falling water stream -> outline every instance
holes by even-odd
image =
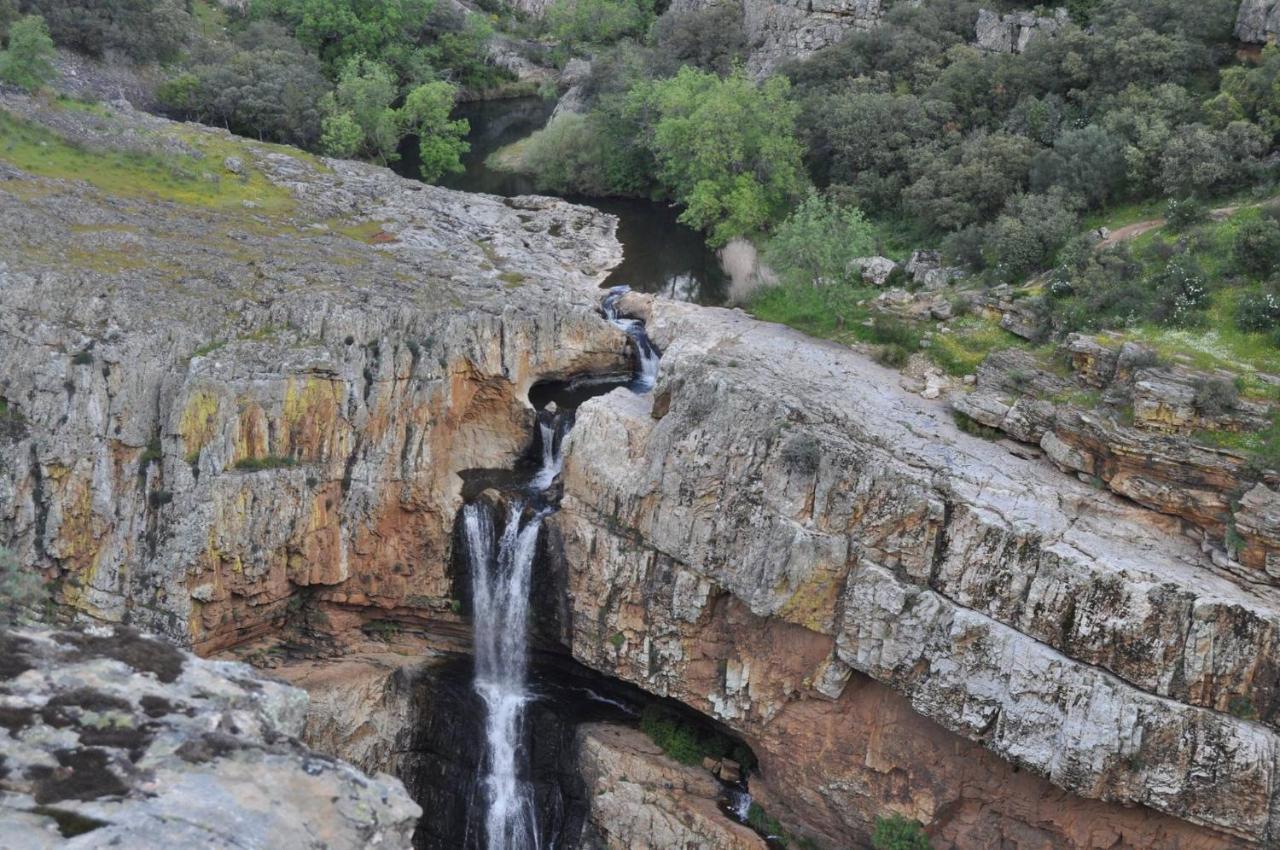
[[[472,590],[475,658],[474,688],[484,704],[485,762],[480,780],[484,810],[485,847],[489,850],[542,850],[536,809],[523,743],[525,709],[533,698],[527,679],[531,577],[543,520],[558,507],[551,489],[563,466],[562,443],[573,421],[573,409],[549,406],[538,415],[540,464],[521,492],[508,495],[501,533],[495,529],[495,508],[483,500],[465,504],[462,515]],[[613,378],[586,376],[570,383],[578,397],[601,394],[623,385],[638,393],[648,392],[655,384],[660,354],[649,339],[641,321],[618,316],[618,301],[628,288],[616,286],[605,298],[601,308],[606,319],[626,332],[635,350],[635,369],[629,383]]]

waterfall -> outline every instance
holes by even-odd
[[[629,286],[617,286],[610,289],[602,303],[602,311],[609,322],[625,332],[631,340],[635,349],[636,359],[636,373],[630,389],[642,394],[652,389],[656,382],[660,353],[649,338],[642,321],[635,319],[619,317],[617,304],[623,295],[630,291]]]
[[[529,490],[535,494],[545,493],[562,471],[563,466],[562,445],[564,434],[571,421],[568,415],[544,410],[538,417],[541,465],[529,483]]]
[[[530,782],[519,775],[524,712],[530,696],[526,689],[527,631],[531,569],[544,511],[534,512],[528,519],[523,518],[525,503],[515,498],[508,507],[506,523],[495,550],[492,510],[482,502],[464,506],[464,522],[472,583],[475,654],[475,689],[485,704],[486,771],[483,777],[487,850],[537,850],[539,845],[536,814]]]
[[[522,747],[525,708],[533,698],[527,685],[529,601],[532,569],[543,519],[558,507],[551,487],[563,469],[562,443],[573,422],[574,406],[558,409],[550,405],[538,414],[540,466],[520,493],[510,494],[501,535],[495,533],[494,509],[484,501],[465,504],[462,515],[472,590],[475,663],[474,689],[484,704],[485,763],[481,778],[487,850],[542,850],[532,784],[525,766],[527,755]],[[605,298],[601,308],[607,320],[627,333],[636,351],[636,370],[629,388],[641,394],[654,387],[660,354],[649,339],[641,321],[617,317],[617,301],[629,288],[616,286]],[[579,381],[599,394],[617,386],[616,378],[607,376]]]

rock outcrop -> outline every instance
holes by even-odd
[[[982,50],[1003,53],[1023,53],[1034,38],[1053,36],[1070,21],[1068,10],[1059,7],[1052,15],[1038,15],[1033,12],[1016,12],[1003,15],[987,9],[981,9],[975,26],[975,45]]]
[[[707,771],[679,764],[663,754],[660,748],[641,732],[627,727],[609,724],[589,724],[579,728],[576,738],[580,767],[590,803],[590,829],[585,846],[609,850],[668,850],[672,848],[701,848],[705,850],[767,850],[766,841],[750,829],[727,818],[717,805],[722,787]]]
[[[1273,417],[1269,402],[1240,397],[1230,376],[1152,362],[1153,352],[1130,343],[1109,345],[1087,335],[1072,335],[1062,346],[1075,375],[1065,378],[1045,366],[1030,351],[1010,350],[994,353],[978,369],[975,389],[952,397],[953,408],[966,417],[1041,449],[1057,467],[1152,509],[1179,519],[1218,564],[1248,582],[1280,583],[1280,549],[1277,544],[1280,498],[1273,488],[1277,481],[1259,482],[1245,455],[1208,444],[1202,434],[1263,430]]]
[[[760,757],[762,787],[785,824],[836,845],[864,841],[876,815],[898,810],[925,822],[941,847],[1266,847],[1278,839],[1280,597],[1221,571],[1168,521],[955,428],[944,407],[901,392],[895,375],[846,350],[732,314],[654,302],[649,328],[666,353],[653,401],[618,393],[585,404],[570,438],[562,512],[553,519],[565,554],[573,612],[566,640],[582,662],[709,713],[743,734]],[[1057,794],[1052,810],[1036,802]]]
[[[1235,37],[1243,42],[1261,44],[1274,43],[1280,35],[1280,3],[1275,0],[1242,0],[1235,27]]]
[[[747,71],[757,78],[766,77],[784,62],[805,58],[822,48],[840,41],[849,31],[870,29],[878,24],[883,13],[884,0],[754,0],[675,0],[669,8],[672,13],[698,10],[720,3],[730,3],[741,5],[747,41]]]
[[[285,850],[360,850],[371,847],[406,850],[421,809],[411,801],[400,782],[386,775],[368,777],[347,764],[308,750],[298,742],[308,704],[305,692],[259,676],[244,664],[198,659],[162,642],[125,629],[78,632],[0,631],[0,819],[4,825],[3,846],[17,850],[80,848],[270,847]]]
[[[117,182],[100,185],[0,164],[0,301],[0,394],[10,426],[0,432],[0,543],[48,578],[60,604],[99,621],[129,621],[210,652],[272,630],[304,601],[449,618],[456,594],[449,570],[450,537],[466,469],[506,466],[527,447],[533,413],[524,396],[535,380],[625,364],[624,336],[597,316],[595,285],[619,258],[612,216],[550,199],[466,195],[401,179],[381,168],[314,157],[132,112],[76,110],[12,95],[0,97],[2,107],[57,144],[135,156],[179,176],[177,189],[147,190],[149,176],[105,164],[84,176]]]

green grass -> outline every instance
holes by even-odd
[[[269,182],[264,175],[251,168],[243,147],[236,141],[181,128],[172,133],[205,153],[203,158],[179,154],[158,155],[118,150],[92,149],[68,140],[52,131],[0,109],[0,159],[36,176],[70,180],[83,180],[109,194],[121,197],[156,198],[189,205],[222,209],[235,208],[250,200],[265,212],[280,213],[292,210],[295,202],[290,192]],[[244,175],[229,174],[221,164],[227,156],[238,156],[244,163]]]
[[[934,334],[928,353],[930,358],[952,376],[960,377],[974,373],[977,368],[988,355],[996,351],[1011,348],[1026,348],[1028,343],[1000,327],[998,323],[986,318],[969,316],[954,320],[949,325],[951,332],[946,334]]]

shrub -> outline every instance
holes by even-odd
[[[721,74],[727,74],[742,57],[746,47],[743,10],[739,4],[717,4],[708,7],[679,11],[669,9],[656,20],[651,29],[651,37],[658,51],[673,69],[687,65]]]
[[[122,53],[134,60],[146,62],[171,60],[176,57],[195,28],[185,0],[19,0],[20,8],[27,12],[40,15],[45,19],[53,39],[58,44],[98,58],[112,52]]]
[[[1233,381],[1219,377],[1199,378],[1194,385],[1194,407],[1201,416],[1213,417],[1220,416],[1235,408],[1239,398],[1239,389]]]
[[[857,208],[841,206],[812,190],[803,202],[779,225],[765,249],[765,262],[789,284],[835,285],[848,282],[850,264],[854,259],[872,254],[875,243],[872,228]]]
[[[1175,231],[1183,231],[1205,220],[1207,213],[1205,205],[1193,197],[1189,197],[1180,200],[1175,198],[1168,201],[1165,208],[1165,217],[1167,225]]]
[[[43,613],[42,608],[50,600],[45,584],[39,573],[33,568],[27,569],[22,567],[15,556],[7,549],[0,547],[0,626],[10,626],[36,619]]]
[[[1232,248],[1232,255],[1235,266],[1243,273],[1258,275],[1270,274],[1280,268],[1280,223],[1268,218],[1260,218],[1244,222],[1237,231]]]
[[[646,31],[653,20],[653,0],[555,0],[546,13],[548,26],[558,42],[566,46],[581,44],[604,44],[616,41],[626,36],[638,36]]]
[[[668,755],[684,764],[691,765],[699,764],[704,757],[733,759],[741,765],[744,771],[754,767],[756,761],[754,755],[746,745],[720,733],[701,728],[687,721],[674,711],[652,702],[643,709],[640,720],[640,729],[646,734]]]
[[[1235,317],[1235,323],[1241,330],[1253,332],[1268,332],[1280,329],[1280,296],[1273,288],[1265,291],[1247,294],[1238,302]]]
[[[1193,323],[1207,304],[1209,295],[1207,278],[1203,270],[1193,258],[1184,255],[1173,259],[1153,277],[1154,303],[1148,315],[1155,320],[1169,325],[1180,326]]]
[[[272,455],[261,457],[255,457],[243,458],[235,462],[235,469],[242,471],[256,471],[292,467],[296,465],[296,460],[291,457]]]
[[[6,48],[0,52],[0,81],[28,91],[34,91],[54,79],[56,71],[52,63],[55,51],[44,21],[40,16],[29,15],[18,20],[9,27],[8,43]]]
[[[168,113],[178,118],[222,125],[241,135],[314,149],[320,138],[321,100],[331,87],[323,74],[319,60],[276,24],[266,21],[253,23],[232,45],[207,46],[197,51],[187,69],[165,81],[157,88],[157,99]]]
[[[886,817],[877,817],[872,836],[872,846],[877,850],[932,850],[932,846],[919,823],[897,814]]]
[[[803,474],[812,474],[818,470],[821,461],[822,453],[821,445],[818,439],[811,434],[803,433],[798,433],[790,436],[783,445],[781,455],[784,462],[794,470]]]

